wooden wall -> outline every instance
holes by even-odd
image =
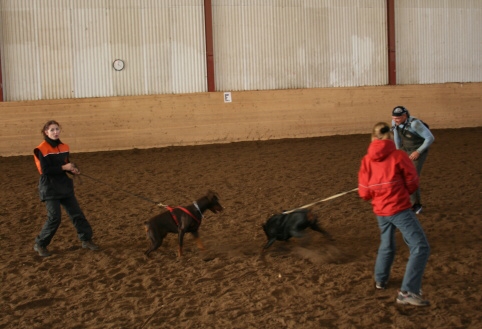
[[[312,89],[232,92],[232,103],[224,103],[224,92],[171,95],[53,100],[47,101],[10,102],[0,103],[0,156],[29,155],[42,139],[40,131],[46,121],[52,119],[59,121],[63,129],[61,139],[70,145],[73,153],[82,152],[161,147],[176,145],[188,145],[288,138],[300,138],[341,134],[368,134],[376,121],[390,121],[392,108],[398,104],[408,108],[413,116],[423,119],[433,128],[454,128],[482,126],[482,83],[459,84],[448,84]]]

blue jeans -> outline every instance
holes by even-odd
[[[396,229],[400,230],[404,240],[410,251],[410,255],[402,283],[401,287],[401,291],[408,291],[414,293],[419,294],[421,287],[423,274],[430,254],[430,247],[421,225],[413,211],[409,209],[391,216],[377,216],[378,223],[381,234],[381,240],[375,266],[375,280],[378,282],[388,282],[390,272],[395,256],[396,249],[395,242],[395,233]]]
[[[422,168],[427,158],[429,149],[428,151],[428,148],[426,151],[421,154],[417,160],[412,161],[416,169],[417,173],[420,179]],[[417,204],[421,204],[421,197],[420,186],[414,193],[410,195],[410,197],[412,205]]]

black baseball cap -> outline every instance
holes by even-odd
[[[402,116],[403,114],[407,114],[408,116],[408,111],[405,107],[401,106],[396,106],[392,111],[392,116]]]

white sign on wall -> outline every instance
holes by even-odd
[[[225,103],[229,103],[232,102],[231,92],[224,92],[224,101]]]

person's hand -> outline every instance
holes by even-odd
[[[79,169],[74,163],[70,163],[71,167],[70,172],[71,170],[71,173],[75,175],[79,175],[80,174],[80,170]]]
[[[416,151],[412,152],[409,156],[409,157],[413,162],[413,160],[417,160],[419,158],[420,154],[418,151]]]
[[[74,165],[71,170],[72,173],[76,175],[79,175],[80,174],[80,170]]]
[[[71,173],[76,175],[80,174],[80,170],[76,167],[74,163],[68,163],[64,165],[63,164],[62,169],[66,171],[70,171]]]

